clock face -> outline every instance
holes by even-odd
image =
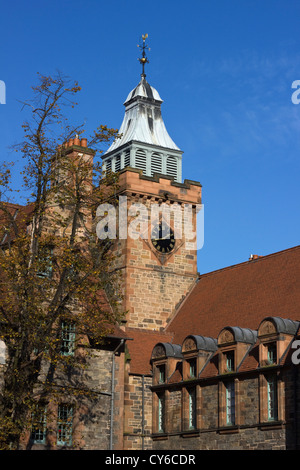
[[[158,224],[152,229],[151,238],[152,243],[156,250],[163,254],[169,253],[174,249],[175,245],[175,239],[173,230],[163,221]]]

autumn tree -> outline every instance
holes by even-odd
[[[6,344],[6,363],[3,369],[3,380],[0,398],[0,449],[17,449],[22,435],[30,425],[34,406],[41,396],[53,394],[55,390],[54,370],[82,366],[82,357],[64,353],[62,340],[61,325],[70,325],[76,329],[76,340],[94,347],[101,342],[112,326],[122,318],[118,272],[113,270],[113,256],[110,250],[111,240],[98,240],[95,228],[95,216],[97,207],[106,200],[113,200],[117,186],[116,175],[101,176],[101,164],[96,160],[104,144],[117,137],[117,131],[102,125],[90,136],[88,148],[82,144],[83,126],[72,126],[66,116],[66,110],[75,106],[74,98],[80,90],[79,86],[59,74],[53,77],[39,75],[38,85],[33,88],[33,99],[22,104],[29,113],[31,118],[24,124],[24,141],[16,147],[24,159],[23,178],[24,190],[31,192],[27,203],[21,206],[11,203],[11,167],[3,165],[0,171],[0,219],[1,223],[0,272],[0,339]]]

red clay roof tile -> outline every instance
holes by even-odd
[[[300,302],[300,245],[292,248],[243,263],[202,275],[194,288],[179,308],[176,314],[165,329],[166,333],[174,333],[174,343],[181,344],[185,337],[190,334],[195,334],[217,338],[222,328],[226,326],[237,326],[257,330],[262,319],[268,316],[278,316],[295,320],[300,320],[299,306]]]
[[[143,330],[132,328],[127,328],[126,333],[128,337],[132,338],[133,341],[127,341],[127,345],[129,353],[131,359],[130,366],[130,373],[134,374],[143,375],[141,374],[147,375],[151,374],[151,366],[150,362],[151,356],[152,351],[155,345],[160,342],[166,342],[173,343],[173,335],[169,333],[161,332],[150,330]]]

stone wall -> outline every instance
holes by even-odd
[[[193,430],[184,430],[183,411],[184,401],[182,392],[186,386],[181,382],[182,390],[179,390],[179,383],[174,387],[166,387],[165,392],[167,396],[166,423],[166,432],[162,434],[153,434],[153,450],[270,450],[295,449],[299,440],[299,433],[298,429],[300,421],[299,406],[300,402],[297,393],[300,382],[296,369],[287,369],[278,373],[282,389],[279,399],[279,418],[273,422],[261,421],[261,408],[265,406],[260,400],[260,392],[259,388],[260,374],[244,374],[236,379],[236,424],[232,426],[224,426],[221,421],[220,414],[220,380],[198,382],[198,409],[197,428]]]
[[[45,444],[33,443],[30,439],[30,430],[25,434],[19,448],[29,450],[63,449],[57,443],[57,410],[60,403],[71,404],[74,408],[72,431],[72,446],[67,448],[83,450],[110,450],[111,432],[112,376],[112,367],[114,344],[102,349],[90,351],[91,355],[87,356],[86,365],[83,369],[68,367],[67,373],[57,367],[53,371],[47,362],[43,364],[40,380],[51,379],[55,386],[51,389],[53,393],[44,399],[47,404],[47,435]],[[114,409],[112,445],[114,449],[123,449],[124,387],[124,354],[123,350],[115,355]],[[4,365],[0,365],[0,385],[3,381]],[[36,388],[37,398],[41,390]]]
[[[125,386],[125,417],[124,440],[124,449],[131,450],[146,450],[152,448],[152,441],[151,437],[152,427],[152,394],[150,388],[152,384],[152,377],[142,376],[127,375]]]
[[[127,169],[120,172],[119,187],[119,196],[126,200],[126,211],[118,212],[119,219],[127,223],[126,239],[117,238],[114,248],[117,257],[115,265],[123,274],[124,311],[128,311],[127,320],[127,326],[131,327],[158,330],[165,326],[174,313],[178,304],[189,291],[197,278],[197,252],[194,246],[184,238],[184,204],[189,204],[193,209],[193,229],[195,233],[196,225],[195,210],[197,204],[201,204],[201,185],[195,182],[188,184],[175,184],[169,177],[143,177],[140,171],[132,169]],[[151,217],[153,205],[157,208],[162,204],[170,210],[170,221],[165,220],[170,227],[174,230],[174,207],[179,208],[182,222],[182,238],[176,238],[175,248],[167,254],[157,251],[151,241],[152,227],[159,222],[159,216]],[[137,213],[140,223],[135,223],[136,217],[129,213],[134,204],[138,204],[146,210]]]

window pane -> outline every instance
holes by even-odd
[[[275,344],[272,344],[268,345],[268,360],[270,364],[275,364],[276,362],[276,346]]]
[[[45,443],[46,433],[46,406],[44,405],[37,405],[34,410],[32,414],[31,440],[35,442],[36,443]]]
[[[226,421],[227,425],[234,425],[235,423],[235,389],[234,382],[228,382],[226,385]]]
[[[61,347],[61,354],[68,356],[69,355],[73,355],[75,350],[75,324],[73,323],[68,323],[63,321],[61,324],[61,338],[62,342]]]
[[[69,405],[59,405],[58,410],[58,419],[57,423],[58,427],[57,432],[57,445],[71,445],[72,441],[72,433],[73,411],[73,407]]]
[[[268,378],[267,377],[268,397],[268,419],[271,420],[276,420],[277,418],[277,380],[275,376],[273,376]]]
[[[228,372],[233,371],[234,369],[234,353],[233,351],[229,351],[226,355],[226,368]]]
[[[189,361],[189,377],[191,378],[195,378],[196,376],[196,360],[194,359]]]
[[[188,391],[189,395],[189,428],[194,429],[196,428],[196,390],[197,389],[193,388]]]
[[[159,365],[159,383],[164,383],[165,381],[165,365],[161,365],[160,367]]]
[[[164,432],[165,428],[164,424],[165,418],[165,399],[164,394],[160,394],[158,397],[158,432]]]

